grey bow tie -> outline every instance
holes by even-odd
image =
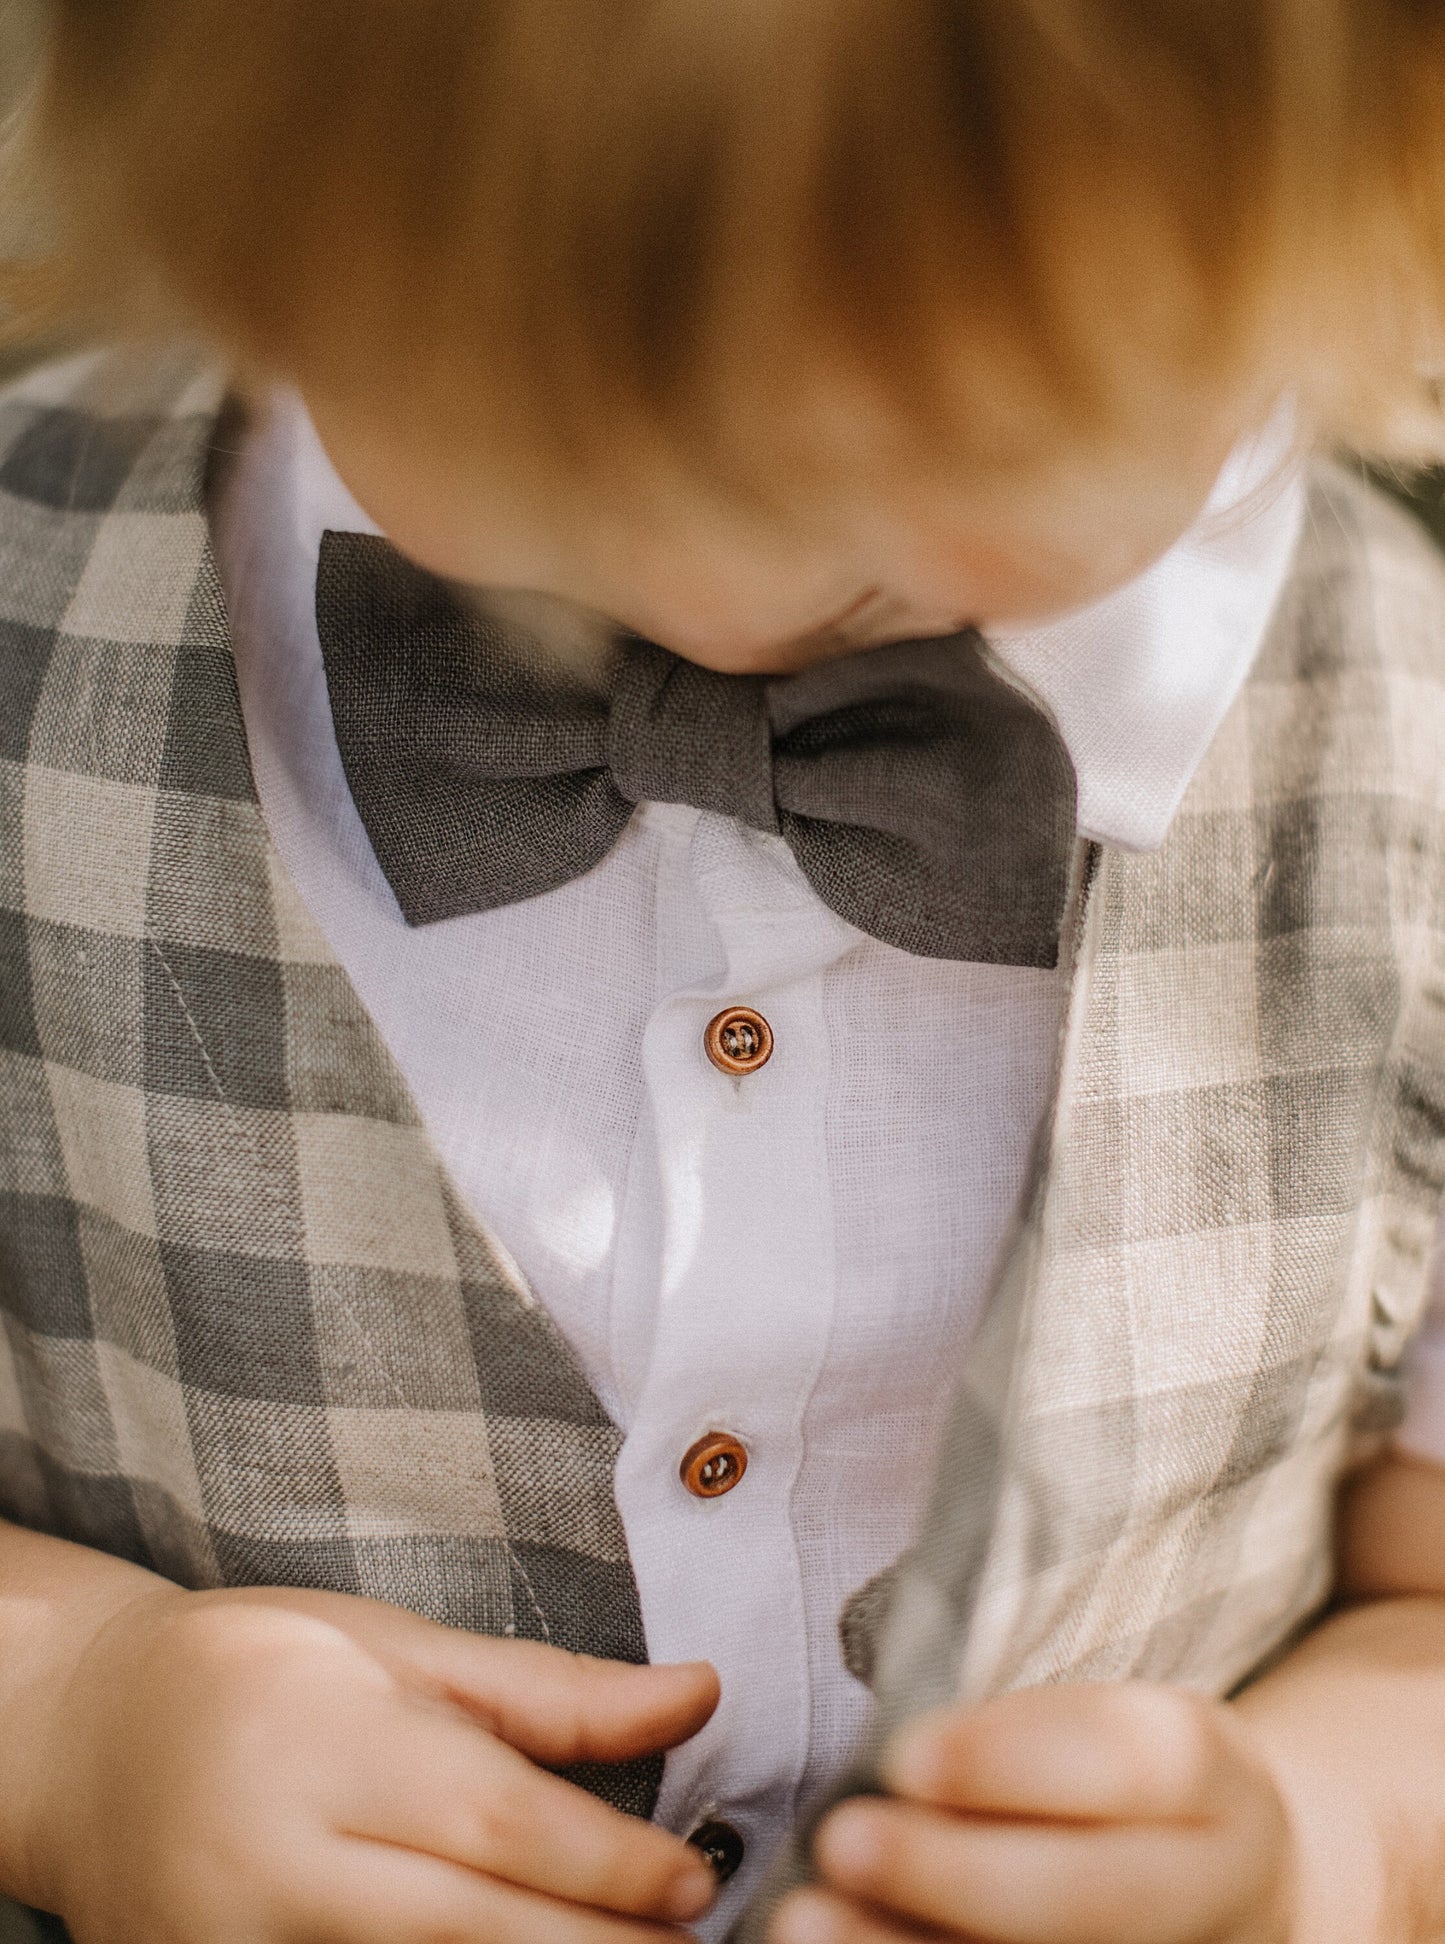
[[[378,859],[406,918],[414,926],[504,905],[552,890],[599,864],[643,800],[689,803],[783,837],[819,898],[862,931],[916,955],[1038,967],[1054,965],[1075,824],[1075,777],[1069,756],[1048,718],[989,668],[976,632],[871,649],[780,679],[713,673],[633,635],[620,635],[594,684],[556,660],[521,628],[502,625],[374,536],[328,531],[321,544],[315,604],[336,735],[348,783]]]

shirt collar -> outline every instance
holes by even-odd
[[[989,643],[1004,666],[1050,711],[1077,771],[1080,834],[1125,848],[1150,849],[1161,844],[1183,795],[1259,651],[1289,572],[1303,518],[1304,488],[1301,468],[1292,459],[1293,415],[1283,407],[1267,429],[1232,452],[1196,525],[1144,573],[1103,599],[1041,625],[989,630]],[[310,583],[323,530],[379,532],[336,474],[298,399],[284,395],[254,435],[271,442],[277,465],[266,470],[292,495],[291,506],[267,514],[310,555],[304,570]]]
[[[1259,651],[1290,570],[1303,518],[1305,491],[1302,469],[1293,456],[1294,414],[1282,407],[1268,427],[1233,450],[1197,523],[1145,572],[1099,602],[1031,628],[990,630],[990,642],[999,658],[1051,711],[1074,761],[1079,789],[1078,814],[1082,835],[1129,848],[1150,850],[1162,842],[1183,795]]]

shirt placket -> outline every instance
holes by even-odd
[[[835,1228],[827,1163],[826,1108],[832,1059],[821,976],[860,936],[816,900],[782,843],[705,812],[663,812],[672,836],[659,877],[659,995],[641,1046],[650,1124],[638,1146],[618,1241],[614,1302],[620,1383],[632,1402],[617,1478],[654,1661],[707,1658],[719,1669],[723,1696],[711,1724],[669,1757],[659,1816],[684,1834],[706,1825],[732,1833],[736,1875],[702,1935],[720,1935],[765,1862],[756,1833],[787,1826],[809,1754],[810,1698],[806,1613],[790,1500],[802,1455],[804,1414],[825,1359],[833,1319]],[[760,1026],[733,1033],[715,1023],[737,1012]],[[755,1059],[760,1039],[771,1036],[767,1060]]]

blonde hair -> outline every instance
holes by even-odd
[[[35,133],[61,212],[73,301],[191,324],[251,372],[283,374],[318,394],[386,399],[441,450],[508,458],[533,478],[619,479],[645,450],[756,499],[804,494],[856,447],[867,465],[890,440],[979,471],[1016,469],[1050,440],[1161,437],[1181,401],[1211,400],[1247,418],[1292,388],[1313,430],[1389,452],[1445,446],[1432,389],[1445,315],[1445,13],[1431,0],[243,0],[52,0],[50,63]]]

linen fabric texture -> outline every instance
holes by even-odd
[[[655,1818],[680,1833],[717,1813],[742,1835],[747,1855],[698,1934],[720,1944],[788,1834],[839,1783],[864,1735],[872,1697],[842,1662],[837,1618],[853,1591],[891,1564],[919,1527],[956,1372],[981,1315],[1048,1098],[1066,981],[1063,971],[916,957],[862,934],[819,900],[785,840],[713,811],[648,800],[596,868],[543,895],[432,926],[407,925],[362,824],[339,757],[316,615],[318,558],[326,531],[378,532],[331,465],[300,400],[274,393],[256,402],[211,495],[210,518],[258,799],[276,850],[399,1065],[433,1143],[467,1205],[507,1246],[625,1435],[614,1479],[652,1659],[714,1661],[723,1695],[706,1727],[667,1757]],[[1103,843],[1157,842],[1250,669],[1295,561],[1306,493],[1304,467],[1254,439],[1231,455],[1197,524],[1150,569],[1102,602],[991,646],[1065,731],[1088,835]],[[775,1029],[775,1058],[742,1084],[714,1070],[703,1050],[706,1022],[736,1002],[756,1006]],[[744,1489],[704,1506],[682,1489],[678,1461],[699,1435],[720,1427],[740,1435],[752,1454]],[[486,610],[542,634],[571,664],[594,665],[600,648],[565,605],[488,593]]]
[[[553,1327],[449,1189],[388,1055],[278,865],[255,803],[201,500],[220,381],[182,357],[133,369],[108,360],[37,374],[0,398],[0,934],[6,958],[0,997],[0,1512],[139,1561],[190,1585],[289,1582],[371,1594],[454,1623],[638,1659],[645,1649],[610,1480],[618,1438]],[[1330,1506],[1339,1476],[1397,1410],[1400,1360],[1419,1315],[1444,1172],[1445,568],[1409,522],[1339,472],[1320,470],[1299,568],[1256,671],[1222,729],[1162,850],[1149,857],[1078,847],[1066,934],[1072,982],[1054,1106],[1038,1145],[1027,1203],[972,1355],[923,1536],[899,1569],[855,1600],[846,1624],[855,1664],[877,1687],[879,1735],[915,1708],[1045,1679],[1147,1675],[1226,1693],[1307,1622],[1330,1582]],[[645,1812],[656,1773],[633,1770],[595,1784]]]
[[[820,899],[860,929],[916,956],[1053,968],[1075,829],[1074,767],[1057,731],[1037,706],[990,668],[977,631],[858,652],[780,680],[716,673],[636,636],[620,636],[591,668],[569,667],[523,630],[497,620],[374,535],[329,531],[321,538],[315,606],[336,735],[352,796],[404,916],[414,925],[496,907],[580,877],[608,854],[641,801],[683,802],[783,836]]]
[[[1445,566],[1407,517],[1338,469],[1316,474],[1299,562],[1258,662],[1157,853],[1086,848],[1070,908],[1071,988],[1051,1115],[1041,1131],[1025,1201],[958,1395],[923,1533],[898,1565],[856,1595],[842,1623],[852,1665],[877,1698],[869,1746],[843,1793],[873,1787],[876,1751],[902,1720],[929,1707],[1053,1681],[1141,1678],[1227,1695],[1291,1640],[1329,1595],[1335,1490],[1345,1469],[1376,1451],[1403,1414],[1402,1355],[1422,1318],[1445,1172]],[[760,1944],[776,1896],[808,1875],[804,1832],[732,1936]]]
[[[182,356],[133,364],[113,358],[36,375],[0,398],[0,1513],[25,1524],[137,1561],[188,1587],[289,1583],[375,1597],[453,1625],[636,1662],[645,1658],[644,1632],[611,1483],[619,1437],[554,1326],[452,1192],[387,1051],[276,862],[256,804],[200,492],[223,389],[218,377]],[[662,1767],[655,1758],[579,1777],[619,1805],[648,1814]]]

